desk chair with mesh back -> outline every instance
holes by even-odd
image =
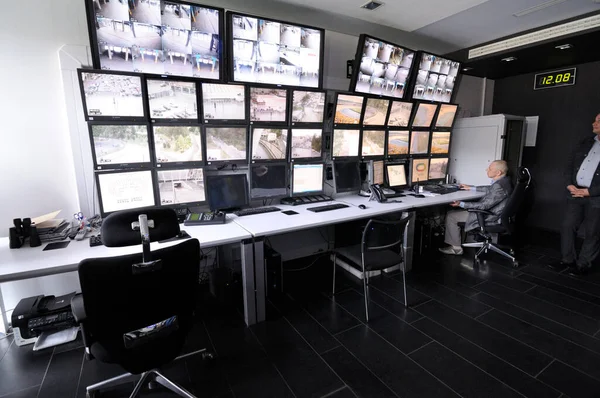
[[[515,219],[518,212],[525,197],[526,191],[531,183],[531,175],[528,169],[524,167],[519,167],[517,174],[517,182],[500,217],[500,224],[488,225],[485,224],[485,215],[493,214],[486,210],[469,209],[468,211],[476,214],[479,227],[480,228],[474,231],[483,241],[474,243],[463,243],[462,247],[480,248],[474,256],[477,262],[482,253],[486,253],[491,250],[511,260],[515,268],[519,266],[517,259],[515,257],[514,245],[512,241],[515,233]],[[502,247],[496,243],[497,239],[499,235],[508,236],[511,240],[510,245]]]
[[[368,306],[368,295],[369,273],[373,271],[378,271],[389,268],[404,262],[404,252],[403,243],[405,230],[410,218],[406,216],[394,221],[389,221],[370,219],[363,230],[361,243],[356,245],[345,247],[335,249],[333,253],[333,290],[332,294],[335,295],[335,280],[337,263],[336,263],[338,255],[350,265],[362,272],[364,294],[366,322],[368,322],[369,315]],[[404,295],[404,302],[406,307],[408,307],[406,292],[405,269],[404,263],[401,267],[403,273]]]
[[[142,253],[114,257],[86,259],[80,262],[78,270],[82,293],[74,298],[71,304],[75,318],[80,323],[87,355],[89,359],[95,358],[103,362],[118,364],[129,373],[87,387],[87,397],[94,397],[101,390],[127,383],[138,381],[130,397],[136,397],[143,387],[152,382],[158,383],[182,397],[195,398],[191,394],[163,376],[157,369],[177,359],[200,353],[210,357],[204,349],[179,357],[187,335],[192,326],[198,282],[200,247],[197,239],[190,239],[176,245],[150,252],[150,242],[172,238],[180,232],[176,213],[171,209],[149,209],[113,213],[104,220],[102,227],[102,240],[106,247],[118,247],[142,244]]]

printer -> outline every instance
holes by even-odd
[[[76,322],[72,313],[71,306],[71,299],[75,296],[75,292],[58,297],[41,295],[22,299],[15,308],[12,314],[11,320],[14,333],[14,340],[16,344],[20,346],[36,342],[37,338],[42,332],[59,330],[69,328],[75,326]]]

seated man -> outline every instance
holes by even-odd
[[[492,184],[489,186],[472,187],[461,183],[460,188],[464,190],[475,190],[481,192],[485,192],[485,195],[477,201],[471,202],[454,202],[449,205],[456,207],[460,207],[467,210],[458,210],[448,212],[446,217],[445,242],[450,246],[438,249],[443,253],[455,255],[462,255],[461,238],[460,229],[457,224],[460,222],[465,222],[465,231],[467,232],[479,227],[476,214],[467,212],[468,209],[486,210],[492,212],[494,215],[485,215],[486,226],[500,223],[500,216],[505,206],[506,202],[512,191],[512,185],[510,179],[506,177],[508,169],[507,163],[502,160],[496,160],[489,165],[486,171],[488,177],[492,179]]]

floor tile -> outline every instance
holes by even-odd
[[[537,377],[570,397],[585,398],[598,398],[600,390],[600,381],[587,376],[568,366],[558,361],[555,361]]]
[[[349,313],[362,322],[366,324],[366,316],[364,296],[354,290],[349,290],[338,295],[337,293],[333,301],[335,302]],[[372,301],[368,301],[369,309],[369,321],[392,315],[382,307]],[[375,290],[371,286],[368,290]]]
[[[374,319],[368,323],[368,327],[373,330],[391,344],[403,353],[407,354],[423,346],[432,340],[410,325],[390,315],[383,317]]]
[[[529,274],[521,274],[518,278],[529,282],[552,290],[558,292],[562,293],[571,297],[580,299],[581,300],[600,305],[600,298],[580,291],[579,290],[564,286],[558,283],[549,281],[545,279]]]
[[[89,386],[117,376],[126,373],[120,366],[113,364],[107,364],[95,359],[93,360],[84,359],[79,380],[79,385],[77,391],[77,397],[82,398],[86,397],[86,388]],[[117,397],[126,396],[132,392],[134,387],[134,383],[128,383],[106,392],[104,395],[112,397]]]
[[[0,362],[0,396],[17,391],[26,389],[33,386],[40,385],[46,372],[53,350],[51,349],[35,352],[33,350],[33,344],[20,347],[13,342]]]
[[[369,297],[371,301],[379,305],[397,317],[408,323],[410,323],[422,318],[424,316],[410,307],[406,307],[402,299],[398,300],[390,296],[375,288],[371,288],[369,292]],[[362,295],[362,290],[354,290],[358,293]]]
[[[576,278],[568,276],[569,275],[560,274],[550,271],[546,268],[536,267],[524,269],[524,273],[533,275],[540,278],[545,279],[549,281],[554,282],[566,287],[572,288],[597,297],[600,297],[600,285],[588,282],[583,278]]]
[[[0,337],[0,362],[1,362],[4,356],[13,342],[14,339],[12,335],[10,336],[6,336]]]
[[[353,391],[346,387],[340,390],[326,396],[323,398],[354,398],[358,396],[353,393]]]
[[[323,297],[312,297],[309,299],[298,299],[299,304],[322,326],[331,334],[333,335],[346,330],[361,323],[359,320],[347,312],[331,300]]]
[[[555,291],[544,287],[539,286],[526,293],[532,296],[569,310],[589,317],[598,320],[600,319],[600,305],[594,304],[588,301],[584,301]],[[597,326],[600,328],[600,321]],[[597,303],[600,304],[600,298]]]
[[[84,357],[84,349],[75,349],[53,355],[39,392],[39,398],[72,397],[76,395],[77,386]]]
[[[377,278],[372,278],[371,282],[371,286],[392,297],[401,302],[404,302],[404,290],[400,275],[398,280],[395,278],[390,278],[386,276],[382,276]],[[407,298],[409,303],[409,307],[414,307],[429,300],[429,298],[407,285]]]
[[[38,386],[34,386],[26,389],[15,392],[8,395],[2,395],[1,398],[37,398],[38,393],[40,388],[39,384]]]

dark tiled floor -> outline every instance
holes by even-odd
[[[544,264],[557,258],[555,251],[529,246],[521,255],[522,267],[515,271],[500,259],[490,256],[486,262],[475,268],[469,258],[441,257],[419,260],[407,279],[410,308],[403,307],[401,274],[372,278],[369,324],[365,320],[362,285],[339,275],[336,298],[331,299],[331,265],[324,261],[303,272],[287,272],[285,281],[287,295],[268,298],[268,321],[247,329],[236,312],[207,303],[201,318],[196,324],[185,347],[187,352],[206,347],[216,354],[216,360],[208,362],[194,356],[164,369],[165,375],[200,397],[230,398],[249,397],[496,397],[600,397],[600,271],[581,279],[545,269]],[[81,341],[46,352],[35,353],[29,347],[17,347],[10,338],[0,340],[0,398],[84,397],[86,386],[122,373],[118,367],[84,359]],[[134,387],[130,384],[101,396],[106,397],[126,397]],[[173,395],[159,389],[144,392],[143,396],[161,398]]]

